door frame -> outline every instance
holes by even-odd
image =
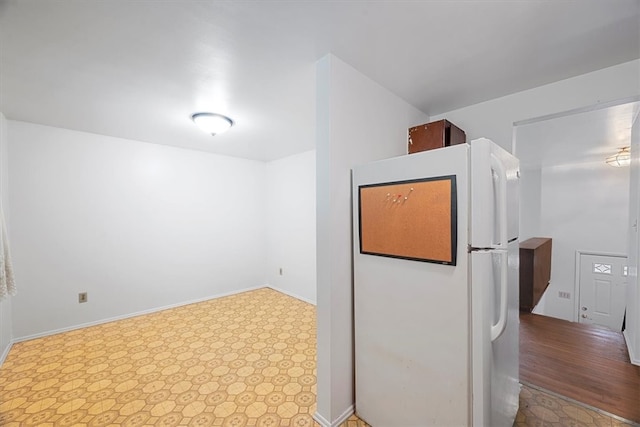
[[[603,256],[613,257],[628,258],[628,255],[619,253],[601,252],[590,251],[584,250],[576,250],[575,274],[574,293],[574,301],[573,322],[579,322],[580,308],[580,264],[582,255]]]

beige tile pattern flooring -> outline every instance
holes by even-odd
[[[316,342],[315,307],[267,288],[253,291],[15,344],[0,371],[0,426],[50,425],[127,426],[157,425],[162,426],[312,426],[316,397]]]
[[[15,344],[0,370],[0,426],[243,426],[296,427],[319,426],[312,418],[316,403],[316,342],[315,307],[268,288],[253,291]],[[516,426],[585,426],[612,427],[624,424],[532,388],[523,387]],[[342,427],[365,427],[365,423],[353,415]]]
[[[534,386],[523,385],[520,394],[520,404],[514,427],[527,427],[531,426],[540,427],[607,427],[638,426],[630,421],[625,421],[589,407],[545,391]]]

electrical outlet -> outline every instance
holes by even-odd
[[[279,269],[279,275],[282,276],[283,274],[283,269],[281,266]]]
[[[88,301],[88,297],[87,292],[83,292],[78,294],[78,302],[80,303],[84,303]]]
[[[571,295],[569,292],[561,291],[559,291],[559,298],[566,299],[570,299]]]

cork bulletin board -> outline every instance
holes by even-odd
[[[452,265],[456,265],[457,233],[456,176],[452,175],[430,178],[359,186],[359,195],[360,253]]]

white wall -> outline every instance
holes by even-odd
[[[447,119],[466,131],[468,141],[484,136],[511,151],[513,123],[542,116],[620,99],[640,94],[640,59],[600,70],[481,103],[433,116],[431,120]]]
[[[393,94],[332,55],[327,55],[316,64],[316,84],[317,102],[316,106],[317,196],[317,301],[318,305],[317,408],[316,419],[326,425],[339,421],[352,410],[354,400],[352,278],[351,199],[351,169],[354,165],[405,154],[407,150],[407,129],[411,126],[428,122],[428,117]]]
[[[281,291],[315,304],[316,300],[316,158],[314,150],[266,163],[266,174],[267,189],[266,193],[267,219],[267,277],[269,285]],[[279,272],[282,267],[282,276]]]
[[[19,295],[13,300],[13,331],[16,339],[68,327],[217,295],[265,284],[266,250],[265,167],[264,163],[20,122],[8,121],[8,137],[11,156],[10,180],[11,232],[15,272],[20,281]],[[78,292],[88,291],[88,303],[78,304]]]
[[[9,215],[10,215],[8,201],[8,159],[7,122],[4,115],[0,112],[0,203],[4,212],[8,229]],[[0,364],[2,363],[9,349],[12,338],[12,296],[0,302]]]
[[[520,240],[523,241],[532,237],[540,237],[541,203],[541,170],[539,169],[521,169],[520,190]]]
[[[552,238],[552,264],[550,284],[535,312],[562,319],[574,321],[576,294],[574,290],[575,282],[576,250],[600,253],[626,254],[627,250],[629,195],[629,168],[614,168],[602,162],[597,163],[569,164],[543,168],[541,172],[541,188],[539,197],[540,221],[538,232],[532,235]],[[559,291],[568,292],[572,298],[566,299],[559,298]],[[536,195],[523,192],[523,199]]]

